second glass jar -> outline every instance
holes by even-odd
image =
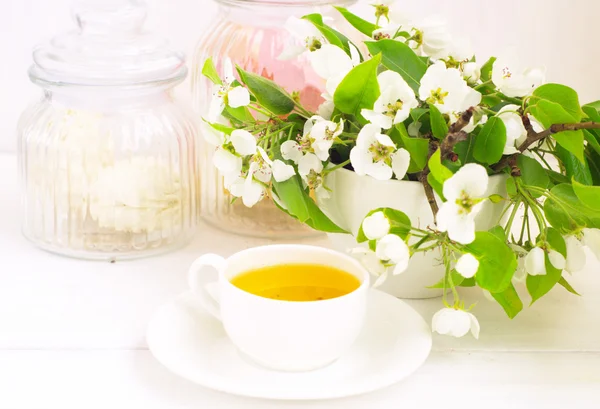
[[[213,90],[212,85],[202,74],[202,68],[206,59],[211,56],[220,72],[223,60],[227,57],[244,69],[274,80],[289,92],[299,91],[302,104],[310,109],[316,110],[321,101],[324,85],[311,68],[306,57],[284,61],[277,59],[292,40],[284,25],[290,16],[300,17],[307,14],[332,10],[331,5],[349,5],[354,1],[290,0],[216,0],[219,4],[219,13],[214,23],[198,43],[192,63],[192,93],[194,109],[197,115],[206,116]],[[266,198],[251,208],[246,208],[240,200],[232,201],[233,197],[225,189],[222,178],[212,163],[213,147],[200,141],[200,162],[203,167],[201,174],[201,207],[204,220],[217,227],[238,234],[269,238],[294,238],[313,235],[317,233],[293,219],[277,208],[271,198]]]

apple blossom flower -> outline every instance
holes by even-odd
[[[465,80],[471,86],[475,86],[479,81],[481,77],[481,69],[479,65],[475,62],[467,62],[461,65],[461,69],[462,75]]]
[[[471,253],[466,253],[460,257],[456,263],[455,268],[458,273],[465,278],[472,278],[476,273],[479,267],[479,262]]]
[[[599,261],[600,259],[600,229],[590,228],[584,228],[583,231],[583,244],[589,248]]]
[[[350,160],[355,172],[359,175],[368,175],[379,180],[389,180],[394,173],[399,181],[406,175],[410,162],[410,153],[403,148],[397,149],[395,145],[388,135],[382,134],[380,128],[372,124],[367,124],[360,131],[357,138],[356,145],[350,152]]]
[[[475,237],[475,217],[481,210],[483,203],[489,180],[486,169],[482,166],[477,164],[466,164],[455,173],[452,177],[445,181],[443,188],[443,193],[446,200],[441,206],[437,218],[438,229],[443,232],[447,231],[450,239],[462,244],[468,244],[474,241]]]
[[[473,106],[477,106],[481,101],[483,95],[471,88],[463,78],[461,72],[455,68],[447,68],[443,61],[439,61],[430,66],[421,80],[421,85],[419,89],[419,96],[421,100],[433,105],[437,108],[444,114],[459,113],[464,111]]]
[[[566,262],[564,256],[560,253],[552,249],[544,249],[540,247],[534,247],[525,258],[525,268],[528,274],[533,276],[546,275],[547,273],[545,260],[545,256],[548,255],[548,258],[552,266],[557,269],[562,270],[566,267]]]
[[[516,255],[517,257],[517,268],[513,276],[513,282],[518,283],[523,283],[527,277],[527,273],[525,265],[525,259],[528,253],[524,248],[520,246],[515,244],[509,243],[509,245]]]
[[[391,226],[389,221],[382,211],[379,211],[367,217],[363,220],[362,225],[363,231],[366,237],[370,240],[378,240],[387,235],[388,235]]]
[[[517,145],[521,144],[527,136],[527,132],[525,128],[520,115],[518,112],[519,106],[510,104],[512,105],[507,105],[501,108],[497,115],[503,122],[506,128],[506,142],[503,153],[505,155],[509,155],[518,152]]]
[[[311,154],[316,156],[322,161],[326,161],[329,157],[329,151],[335,139],[343,132],[344,124],[342,119],[337,123],[329,121],[317,116],[314,116],[306,122],[303,130],[303,134],[298,141],[287,141],[282,144],[281,148],[281,152],[284,159],[293,161],[297,164],[304,155]]]
[[[507,58],[498,58],[493,65],[492,74],[492,80],[495,85],[501,92],[510,97],[524,97],[529,95],[539,86],[545,82],[545,68],[528,68],[523,65],[521,60],[517,57],[515,52],[508,52]]]
[[[477,319],[473,314],[460,309],[452,308],[443,308],[434,314],[432,321],[432,329],[433,331],[443,335],[450,335],[458,338],[464,336],[470,331],[475,338],[478,339],[480,331],[480,326]]]
[[[565,270],[570,273],[574,273],[580,271],[585,267],[586,261],[586,256],[583,245],[575,236],[569,236],[565,238],[567,253]]]
[[[406,243],[398,236],[394,234],[388,234],[376,242],[376,256],[381,260],[394,265],[393,275],[398,275],[407,270],[410,257],[410,252]]]
[[[326,92],[321,95],[327,101],[333,102],[334,95],[339,85],[351,70],[353,68],[360,64],[360,54],[354,45],[350,44],[349,46],[351,55],[350,57],[344,52],[341,54],[336,51],[338,55],[338,60],[332,61],[325,57],[326,61],[328,65],[327,69],[323,71],[328,73],[329,77],[323,77],[326,81]],[[319,58],[323,59],[323,55],[320,53],[317,53],[313,60],[318,62]],[[332,46],[340,50],[342,50],[338,47]],[[328,46],[325,51],[330,48]]]
[[[362,109],[361,114],[369,121],[373,124],[385,129],[389,129],[394,125],[402,122],[408,118],[412,109],[418,107],[418,102],[413,91],[400,74],[394,71],[388,70],[378,75],[378,82],[382,93],[375,102],[372,110]]]
[[[255,175],[259,168],[259,164],[256,162],[251,163],[248,171],[245,176],[233,175],[225,175],[225,186],[234,197],[241,197],[244,205],[247,207],[252,207],[264,197],[267,189],[265,184],[255,179]]]
[[[256,139],[252,134],[244,130],[235,130],[214,153],[213,159],[213,163],[218,170],[224,174],[238,174],[242,171],[243,159],[244,156],[254,155],[257,151]]]
[[[230,58],[225,58],[223,64],[223,75],[222,82],[210,103],[209,112],[209,120],[215,122],[220,116],[226,106],[234,108],[250,105],[250,95],[247,89],[240,85],[233,85],[235,79],[233,71],[233,66]]]
[[[545,253],[543,249],[539,247],[535,247],[529,252],[525,258],[525,269],[528,275],[537,276],[542,275],[546,275],[545,257]]]
[[[309,60],[314,71],[322,78],[326,80],[333,78],[339,78],[342,73],[347,73],[351,71],[356,62],[350,57],[346,53],[342,48],[331,44],[325,44],[319,49],[309,54]],[[345,75],[345,74],[339,80],[338,85]]]
[[[451,38],[448,32],[446,20],[439,16],[431,16],[414,26],[409,32],[413,35],[408,41],[408,45],[419,53],[437,60],[448,56],[448,50],[452,47]]]
[[[314,25],[309,21],[292,16],[286,22],[284,26],[291,35],[292,37],[291,41],[285,48],[278,58],[280,60],[290,60],[296,58],[305,53],[314,52],[322,48],[322,46],[326,44],[326,39]]]

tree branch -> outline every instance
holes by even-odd
[[[538,133],[534,131],[530,120],[526,115],[522,115],[522,120],[526,130],[527,130],[527,138],[518,148],[519,152],[511,155],[505,156],[495,165],[491,168],[496,172],[498,172],[515,162],[516,158],[533,144],[542,140],[556,133],[567,131],[573,131],[587,129],[600,129],[600,123],[596,122],[589,122],[565,124],[554,124],[547,129]]]
[[[475,112],[475,107],[471,107],[463,113],[455,123],[450,126],[448,134],[443,140],[441,144],[434,140],[430,140],[429,145],[429,150],[427,158],[427,163],[431,157],[439,147],[441,152],[441,159],[446,159],[455,160],[453,149],[456,144],[467,139],[468,135],[463,130],[469,123]],[[418,180],[423,186],[428,202],[433,214],[434,222],[436,222],[436,218],[439,211],[434,191],[428,180],[428,176],[430,172],[428,164],[419,175]]]

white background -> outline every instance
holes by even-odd
[[[426,15],[436,10],[450,21],[454,32],[469,35],[481,59],[511,46],[518,46],[520,58],[533,64],[542,64],[548,67],[548,81],[564,83],[578,89],[583,103],[600,99],[600,82],[598,78],[600,51],[595,30],[600,9],[600,0],[509,0],[495,1],[469,0],[399,0],[406,4],[407,11],[414,15]],[[19,114],[40,91],[27,79],[27,69],[31,61],[31,50],[33,46],[50,38],[56,33],[74,28],[69,9],[70,0],[0,0],[0,122],[0,151],[14,151],[16,144],[15,128]],[[173,44],[190,55],[197,40],[215,15],[217,8],[211,0],[148,0],[149,6],[148,27],[170,38]]]

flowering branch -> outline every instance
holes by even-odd
[[[574,131],[586,129],[600,129],[600,123],[594,122],[589,122],[565,124],[554,124],[544,131],[538,132],[534,131],[530,120],[526,115],[522,115],[523,124],[527,132],[527,138],[518,148],[519,152],[511,155],[505,156],[495,165],[491,168],[495,171],[498,172],[515,163],[517,157],[532,145],[537,142],[557,133],[567,131]]]

